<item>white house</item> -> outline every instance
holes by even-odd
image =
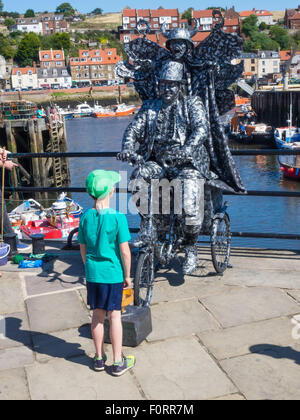
[[[66,67],[62,68],[37,68],[38,87],[41,88],[70,88],[72,85],[72,79]]]
[[[275,51],[260,51],[258,54],[258,78],[262,78],[269,74],[278,73],[280,73],[280,62],[281,58],[279,52]]]
[[[37,72],[35,67],[28,67],[22,68],[18,67],[14,67],[12,70],[12,74],[11,78],[12,82],[12,88],[15,89],[34,89],[38,88],[37,76]]]
[[[33,32],[37,34],[43,34],[43,26],[41,21],[37,18],[21,18],[17,19],[16,24],[13,25],[9,28],[11,32],[14,31],[29,32]]]

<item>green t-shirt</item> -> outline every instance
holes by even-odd
[[[79,244],[85,244],[87,248],[86,264],[85,265],[86,279],[88,282],[101,283],[118,283],[123,282],[123,268],[119,245],[128,241],[131,239],[128,226],[127,220],[125,215],[111,209],[104,209],[99,212],[95,209],[90,209],[81,216],[78,237]]]

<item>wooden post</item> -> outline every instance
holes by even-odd
[[[5,124],[7,143],[7,150],[13,153],[17,153],[17,148],[15,138],[12,131],[11,121],[7,121]],[[18,187],[18,182],[17,169],[13,169],[11,173],[12,186],[14,187]],[[19,199],[19,193],[15,192],[14,191],[13,195],[18,201]]]
[[[40,158],[42,159],[38,159],[40,174],[40,185],[44,187],[48,187],[50,185],[49,184],[46,172],[46,159],[44,158]],[[41,127],[42,120],[38,120],[35,120],[36,126],[36,138],[37,148],[39,153],[44,153],[43,138]],[[46,192],[42,194],[44,194],[44,197],[47,201],[48,197],[48,192]]]
[[[32,119],[28,120],[28,127],[30,143],[30,149],[31,153],[38,153],[38,149],[37,145],[36,134],[34,128],[34,121],[35,120]],[[40,179],[40,171],[39,166],[38,159],[34,158],[32,158],[32,170],[33,174],[34,186],[41,186]],[[36,193],[37,195],[37,199],[41,199],[41,193]]]

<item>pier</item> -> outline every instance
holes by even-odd
[[[144,400],[156,399],[160,400],[193,399],[249,400],[300,399],[300,333],[295,316],[300,315],[300,251],[287,251],[241,248],[233,248],[231,261],[234,267],[222,277],[213,274],[209,247],[199,247],[199,268],[193,276],[183,278],[177,271],[178,267],[159,271],[154,288],[153,301],[151,307],[153,331],[138,348],[124,348],[124,354],[134,354],[137,359],[135,368],[119,380],[105,372],[99,373],[92,371],[93,343],[90,333],[90,313],[87,306],[83,267],[78,250],[66,253],[53,243],[46,252],[58,254],[58,259],[45,265],[43,269],[31,269],[20,273],[16,266],[1,266],[3,276],[0,282],[0,352],[0,400],[10,399],[39,400],[53,399]],[[111,345],[104,345],[108,356],[107,373],[113,363]]]
[[[0,132],[1,146],[5,146],[7,150],[15,154],[22,153],[63,153],[67,151],[67,140],[65,124],[64,120],[48,114],[47,118],[36,118],[22,119],[0,120]],[[13,194],[15,199],[19,199],[19,194],[16,190],[20,187],[61,187],[70,185],[70,177],[68,159],[66,158],[48,157],[50,158],[32,159],[18,159],[20,176],[17,171],[13,171],[11,175],[10,186],[7,180],[6,185],[12,188]],[[48,192],[41,193],[37,191],[35,199],[48,199]]]
[[[299,112],[300,108],[300,90],[289,90],[285,91],[255,91],[252,97],[252,106],[256,113],[259,121],[277,127],[283,127],[288,126],[288,122],[290,114],[290,107],[292,103],[292,124],[298,126],[300,123],[300,116]]]

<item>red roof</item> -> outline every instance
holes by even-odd
[[[14,67],[12,70],[12,74],[15,75],[20,71],[23,74],[21,75],[26,75],[30,71],[33,73],[31,74],[36,74],[36,68],[32,67],[22,67],[24,68],[18,67]]]
[[[268,11],[264,10],[256,10],[256,15],[259,16],[272,16],[272,13]]]
[[[239,15],[242,17],[248,17],[253,14],[257,16],[272,16],[272,13],[268,11],[264,10],[257,10],[253,9],[249,11],[245,11],[239,12]]]
[[[199,18],[208,17],[212,17],[213,15],[213,10],[209,9],[211,10],[197,10],[199,11],[194,10],[193,13],[193,18]]]
[[[91,65],[96,63],[103,64],[115,64],[122,59],[117,55],[116,48],[110,48],[103,50],[104,49],[84,50],[79,50],[79,57],[74,57],[70,58],[70,66],[81,65]],[[81,61],[82,59],[86,59],[85,61]],[[74,60],[77,59],[77,61]]]
[[[123,16],[128,17],[135,17],[136,15],[136,9],[123,9]]]
[[[63,50],[40,50],[39,53],[39,58],[41,62],[46,61],[60,61],[65,59]],[[45,57],[46,54],[49,57]],[[59,54],[59,57],[55,57],[58,56]]]
[[[141,9],[137,10],[137,16],[140,17],[150,17],[150,9]]]
[[[177,16],[178,18],[179,14],[178,9],[160,9],[156,10],[151,10],[151,14],[153,18],[157,17],[170,16]]]
[[[225,19],[224,22],[224,26],[228,27],[229,26],[239,26],[239,19]]]
[[[291,51],[289,50],[282,50],[281,52],[280,50],[280,55],[281,61],[286,61],[290,59],[291,55]],[[300,51],[297,51],[295,54],[295,56],[300,54]]]
[[[193,42],[199,42],[197,43],[204,41],[210,34],[210,32],[199,32],[192,38]]]
[[[298,12],[289,19],[291,20],[296,20],[300,19],[300,12]]]

